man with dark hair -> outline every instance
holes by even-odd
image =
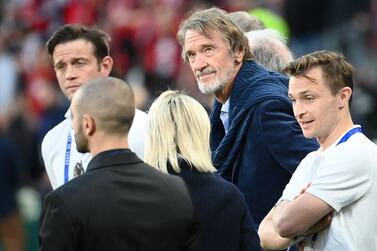
[[[87,171],[83,174],[48,194],[44,201],[40,223],[39,241],[41,251],[88,251],[105,250],[118,251],[125,250],[156,251],[197,250],[198,240],[198,228],[194,215],[194,210],[189,193],[182,179],[165,174],[146,164],[128,149],[128,132],[135,114],[134,95],[130,87],[120,79],[108,77],[101,77],[87,82],[77,90],[73,96],[71,105],[72,125],[77,146],[77,150],[84,153],[89,151],[93,158],[89,163]],[[110,109],[103,104],[109,105]]]
[[[308,138],[316,138],[320,145],[320,149],[309,154],[303,159],[285,189],[282,196],[262,222],[259,229],[262,245],[265,249],[272,250],[287,247],[292,240],[300,241],[300,246],[306,250],[319,250],[323,251],[342,250],[377,250],[377,214],[372,208],[376,206],[377,190],[377,146],[363,135],[360,126],[353,124],[350,112],[350,104],[353,87],[353,68],[342,55],[328,51],[318,51],[301,57],[289,64],[285,70],[291,77],[289,83],[289,96],[292,101],[294,114],[302,129],[304,136]]]
[[[178,41],[182,47],[182,57],[189,64],[196,78],[200,91],[206,94],[213,94],[216,98],[211,116],[211,134],[210,138],[213,162],[220,175],[237,185],[244,194],[250,211],[255,222],[259,224],[277,200],[298,164],[307,153],[319,148],[315,141],[305,139],[293,115],[290,101],[287,95],[288,79],[283,75],[269,71],[255,63],[247,39],[244,34],[229,18],[224,11],[217,8],[212,8],[196,12],[181,23],[177,36]]]
[[[68,24],[62,26],[51,36],[46,45],[48,52],[51,57],[59,84],[62,91],[69,100],[79,87],[83,85],[86,81],[102,76],[108,76],[112,70],[113,60],[110,56],[110,50],[109,46],[110,38],[105,32],[97,28],[90,28],[77,24]],[[70,127],[70,109],[66,114],[66,119],[47,133],[42,143],[42,155],[47,173],[53,189],[55,189],[67,182],[86,169],[87,164],[90,160],[90,155],[76,152],[76,143]],[[134,122],[130,129],[129,138],[130,149],[134,151],[141,159],[145,153],[143,153],[146,123],[147,117],[145,113],[136,108]],[[75,167],[79,167],[81,171],[75,173]],[[113,108],[104,104],[109,111]]]

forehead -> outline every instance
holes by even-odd
[[[301,76],[291,76],[289,82],[289,94],[292,95],[296,95],[302,92],[315,91],[324,91],[326,90],[330,91],[323,77],[323,73],[321,68],[319,67],[312,67],[314,68],[308,70],[305,74],[305,76],[299,75]]]
[[[190,29],[186,31],[185,38],[185,45],[186,49],[195,49],[196,47],[200,47],[204,45],[211,44],[222,45],[226,46],[226,42],[224,36],[221,32],[217,31],[212,31],[208,32],[208,36],[206,36],[195,30]]]
[[[70,41],[58,44],[55,48],[53,52],[52,57],[54,61],[55,62],[59,60],[73,58],[87,57],[92,56],[94,57],[94,45],[90,42],[86,40],[82,39],[79,39]]]

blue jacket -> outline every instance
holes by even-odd
[[[199,250],[204,251],[261,251],[260,242],[255,226],[254,222],[249,213],[244,197],[237,187],[221,178],[219,175],[210,173],[202,173],[193,168],[185,160],[179,159],[180,173],[176,173],[168,162],[168,173],[180,176],[185,182],[190,192],[195,211],[200,223],[199,236]]]
[[[243,192],[254,222],[258,225],[280,197],[285,186],[289,181],[292,174],[302,159],[310,152],[318,149],[317,141],[305,139],[299,126],[293,115],[292,106],[287,94],[288,78],[277,73],[271,72],[251,61],[247,61],[242,66],[235,80],[229,100],[229,129],[226,135],[220,117],[220,113],[222,104],[216,101],[211,116],[211,145],[213,162],[220,175],[238,186],[242,193]]]

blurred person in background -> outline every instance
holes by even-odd
[[[20,171],[19,156],[14,145],[11,142],[4,133],[8,125],[8,115],[4,112],[0,112],[0,202],[0,250],[2,245],[6,251],[24,251],[25,245],[25,237],[24,228],[16,197],[20,182]]]
[[[273,29],[265,29],[263,23],[256,17],[244,11],[238,11],[234,12],[231,12],[227,14],[231,21],[237,25],[245,34],[249,41],[250,50],[253,55],[253,60],[259,64],[272,71],[281,73],[287,64],[293,60],[293,55],[287,45],[287,39],[277,31]]]
[[[252,53],[254,61],[263,66],[269,70],[281,73],[283,73],[284,68],[293,60],[293,54],[287,46],[286,41],[278,31],[270,29],[264,29],[262,30],[257,30],[246,32],[245,34],[249,41],[249,45]]]

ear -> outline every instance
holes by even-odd
[[[348,107],[349,101],[351,97],[352,93],[352,89],[349,87],[345,87],[340,90],[338,98],[339,108],[342,109],[345,107]]]
[[[238,50],[234,52],[235,62],[235,63],[240,64],[243,60],[244,55],[245,53],[245,49],[243,48],[239,48]]]
[[[101,62],[101,72],[102,72],[104,76],[109,76],[113,66],[113,59],[109,56],[107,56],[103,58]]]
[[[83,133],[87,136],[91,136],[95,133],[96,129],[95,120],[89,115],[84,113],[82,121]]]

